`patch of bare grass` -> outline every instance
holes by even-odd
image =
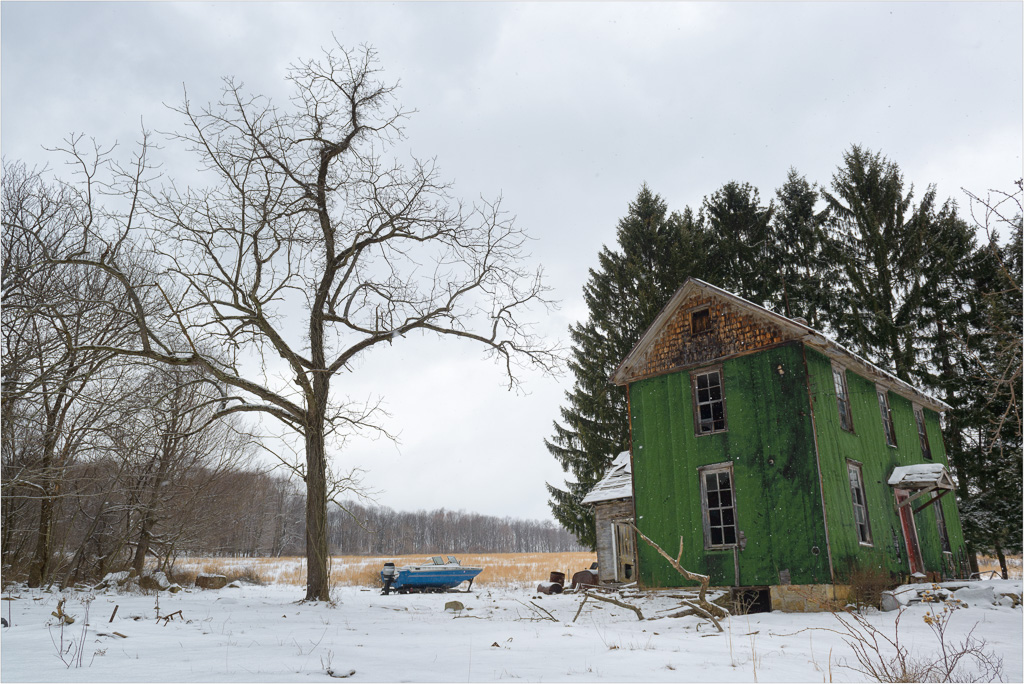
[[[462,565],[483,567],[483,572],[474,580],[474,586],[502,588],[527,585],[548,579],[552,571],[564,572],[568,580],[574,572],[588,568],[597,559],[591,552],[566,552],[561,553],[483,554],[457,554]],[[180,559],[175,566],[174,581],[194,581],[195,575],[201,572],[226,575],[229,579],[240,579],[262,583],[276,583],[301,586],[306,582],[305,558],[296,557],[261,558],[204,557]],[[393,562],[398,566],[421,563],[427,558],[426,554],[402,556],[333,556],[330,564],[332,585],[341,586],[378,586],[379,573],[385,562]]]

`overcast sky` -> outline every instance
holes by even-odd
[[[161,132],[182,124],[164,105],[180,103],[184,84],[193,103],[216,99],[222,76],[231,76],[283,103],[288,91],[282,78],[289,64],[334,43],[374,45],[388,78],[402,81],[398,99],[417,112],[405,127],[411,152],[435,158],[462,198],[504,196],[503,205],[534,238],[533,259],[543,265],[561,309],[539,318],[544,333],[566,340],[568,325],[586,316],[580,291],[602,245],[615,243],[615,226],[644,181],[675,210],[692,207],[729,180],[753,183],[767,202],[791,167],[825,185],[852,142],[880,151],[900,165],[908,181],[965,203],[961,190],[1009,189],[1022,174],[1022,3],[981,3],[436,3],[4,3],[0,4],[0,149],[6,159],[46,165],[42,146],[54,146],[70,132],[81,132],[129,151],[142,125]],[[564,473],[543,446],[573,376],[552,379],[526,374],[525,395],[506,392],[501,372],[471,346],[411,340],[374,353],[333,386],[358,398],[383,394],[401,445],[359,439],[337,455],[338,465],[365,467],[379,502],[399,509],[447,507],[503,516],[549,518],[545,481],[561,484]],[[165,171],[186,173],[188,160],[167,143]]]

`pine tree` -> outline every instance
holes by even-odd
[[[555,421],[553,437],[544,443],[574,481],[566,480],[566,490],[549,484],[550,506],[555,518],[585,545],[593,548],[596,542],[593,515],[580,501],[601,478],[616,455],[629,449],[629,429],[625,390],[610,384],[609,377],[667,301],[688,275],[697,275],[703,242],[699,223],[688,208],[682,215],[669,213],[665,202],[644,185],[618,225],[616,249],[605,246],[598,255],[598,269],[591,269],[583,292],[589,313],[587,320],[570,327],[573,349],[569,366],[576,380],[561,410],[561,422]]]

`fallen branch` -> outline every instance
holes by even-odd
[[[629,523],[638,536],[654,549],[664,558],[681,574],[688,580],[700,582],[700,589],[696,603],[689,599],[683,599],[685,605],[693,609],[701,609],[708,614],[707,618],[713,623],[720,632],[724,631],[716,618],[724,618],[729,616],[729,612],[720,606],[707,601],[706,594],[710,580],[709,576],[692,572],[683,567],[680,563],[683,551],[683,539],[681,535],[678,556],[674,559],[656,543],[640,531],[634,523]]]
[[[181,610],[179,610],[166,616],[157,617],[157,621],[164,620],[164,627],[176,616],[177,616],[184,620],[184,618]]]
[[[640,609],[633,605],[625,603],[609,597],[601,596],[587,592],[587,596],[599,601],[610,603],[620,607],[632,610],[637,616],[639,621],[645,619]]]
[[[580,604],[580,605],[572,621],[574,623],[575,623],[582,611],[583,607],[590,596],[588,592],[584,591],[584,597]]]
[[[531,617],[526,619],[537,621],[542,620],[550,620],[557,623],[559,621],[548,611],[542,608],[532,601],[531,601],[529,605],[517,600],[517,602],[534,612],[538,617]]]
[[[536,608],[540,611],[547,615],[547,616],[551,621],[556,622],[558,621],[549,611],[539,606],[534,601],[529,602]]]

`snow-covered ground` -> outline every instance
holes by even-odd
[[[836,615],[768,613],[733,617],[723,621],[724,633],[694,616],[639,621],[632,611],[589,600],[574,623],[581,599],[580,595],[540,596],[529,588],[475,589],[470,593],[382,596],[376,588],[338,587],[334,604],[298,602],[302,589],[279,584],[206,591],[191,588],[175,595],[107,592],[59,594],[16,589],[3,593],[2,614],[11,624],[0,635],[0,678],[4,681],[330,681],[331,675],[357,681],[661,681],[684,682],[753,681],[865,681],[865,676],[843,666],[856,663]],[[1002,678],[1022,682],[1022,608],[991,604],[992,595],[1021,592],[1021,581],[975,582],[965,607],[949,616],[946,643],[957,644],[971,631],[1002,659]],[[917,659],[937,659],[939,642],[924,617],[937,606],[922,603],[908,606],[899,621],[899,639]],[[679,601],[664,596],[633,599],[647,618],[672,611]],[[869,611],[865,621],[891,637],[898,612]],[[64,597],[63,611],[77,619],[61,629],[53,613]],[[454,613],[444,609],[447,601],[462,601],[466,610]]]

